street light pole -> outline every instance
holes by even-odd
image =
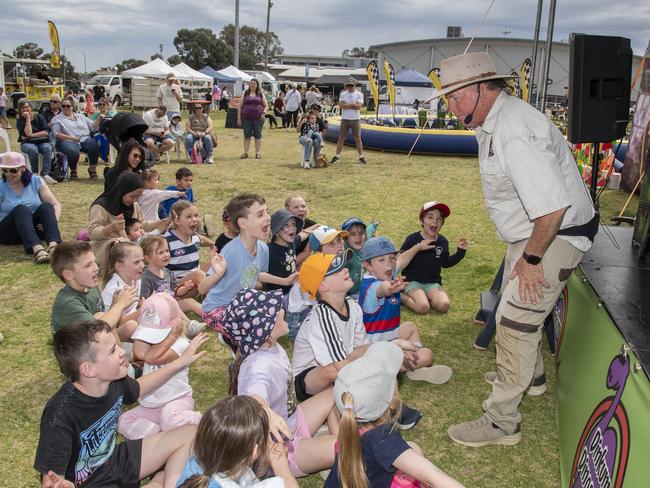
[[[76,47],[73,45],[68,45],[70,46],[65,46],[62,51],[63,53],[63,57],[62,61],[63,65],[63,88],[65,92],[66,76],[66,64],[67,60],[66,55],[66,49],[73,47]]]
[[[239,0],[235,0],[235,21],[234,44],[234,56],[233,63],[236,68],[239,68]]]
[[[88,74],[87,73],[86,57],[86,53],[85,51],[78,48],[77,47],[77,51],[78,51],[83,54],[84,62],[84,75]]]
[[[274,4],[269,0],[268,1],[267,11],[266,28],[265,41],[264,64],[264,70],[267,71],[268,67],[268,54],[270,38],[269,39],[270,25],[270,14],[271,8]]]

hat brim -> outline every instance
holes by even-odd
[[[338,272],[342,270],[345,266],[352,258],[353,253],[352,249],[348,249],[336,255],[336,256],[330,264],[324,276],[329,276]]]
[[[313,251],[317,252],[319,247],[328,243],[334,240],[337,236],[341,236],[341,238],[345,238],[349,235],[348,231],[341,230],[336,232],[338,233],[333,233],[327,236],[325,240],[321,241],[313,234],[310,235],[309,243]]]
[[[291,215],[284,218],[277,224],[277,228],[270,230],[273,238],[282,228],[285,225],[292,219],[294,219],[296,223],[296,234],[302,231],[304,224],[303,220],[293,215]]]
[[[434,96],[425,102],[425,104],[437,98],[447,95],[467,86],[480,83],[482,82],[500,79],[510,79],[518,77],[518,75],[495,74],[484,78],[467,80],[456,83],[448,87],[435,91]]]
[[[133,340],[141,340],[150,344],[158,344],[162,342],[170,333],[172,329],[170,328],[156,329],[149,327],[145,327],[141,325],[138,325],[131,338]]]
[[[451,212],[450,213],[450,209],[446,204],[439,202],[434,205],[428,208],[420,210],[420,221],[424,215],[428,212],[432,210],[437,209],[442,213],[444,218],[448,218]]]

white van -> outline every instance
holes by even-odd
[[[123,80],[121,75],[96,75],[89,80],[85,87],[92,90],[97,84],[104,86],[106,96],[110,98],[115,106],[118,106],[122,104],[124,100],[124,93]]]

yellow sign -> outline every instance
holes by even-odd
[[[51,21],[48,21],[49,38],[53,47],[53,51],[50,59],[50,63],[53,68],[60,68],[61,66],[60,50],[59,41],[58,31],[55,24]]]

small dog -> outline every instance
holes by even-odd
[[[328,165],[328,159],[326,155],[322,153],[321,153],[315,162],[315,168],[326,168]]]

